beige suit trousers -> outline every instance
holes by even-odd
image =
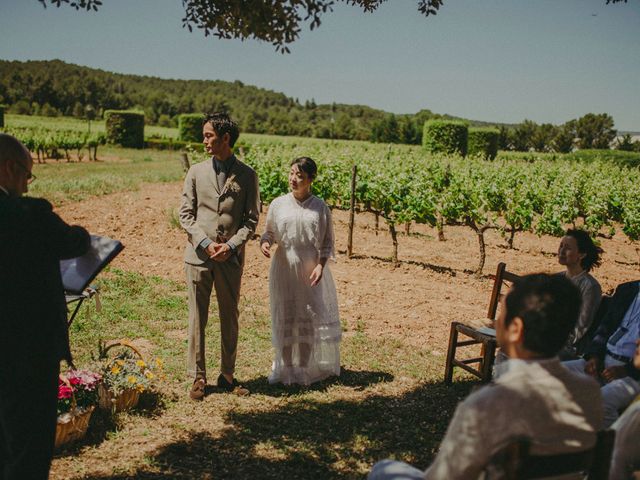
[[[240,295],[241,278],[243,269],[239,257],[235,254],[225,262],[219,262],[209,261],[202,265],[192,265],[185,262],[189,309],[188,350],[187,369],[192,378],[202,378],[206,380],[205,335],[205,329],[207,324],[212,288],[215,289],[219,311],[221,338],[221,372],[225,374],[233,374],[235,369],[238,338],[238,324],[239,312],[238,307]]]

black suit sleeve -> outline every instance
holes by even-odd
[[[48,249],[51,255],[59,259],[66,259],[80,256],[87,252],[90,246],[90,236],[86,229],[79,226],[71,226],[64,222],[58,215],[54,213],[50,203],[44,200],[39,202],[35,228],[36,232],[41,238],[32,240],[40,241],[43,248]]]

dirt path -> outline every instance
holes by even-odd
[[[468,271],[476,267],[478,255],[475,235],[466,227],[448,227],[445,232],[447,240],[439,243],[434,228],[413,225],[411,235],[399,235],[401,265],[395,269],[386,259],[391,255],[391,241],[387,231],[382,229],[376,236],[373,217],[366,215],[357,215],[354,237],[354,258],[348,259],[345,254],[348,216],[346,212],[334,211],[337,257],[331,267],[337,284],[342,318],[350,331],[357,328],[370,334],[396,337],[410,345],[430,346],[434,355],[444,355],[448,336],[448,325],[453,320],[467,321],[484,317],[491,286],[489,278],[476,279]],[[68,205],[57,211],[66,221],[84,225],[93,233],[120,239],[126,247],[114,263],[114,267],[183,281],[182,255],[186,239],[183,232],[172,224],[171,218],[178,206],[181,185],[177,183],[145,185],[138,191],[115,194]],[[539,237],[532,234],[519,234],[516,238],[514,251],[506,249],[504,240],[495,231],[488,234],[485,274],[492,273],[499,261],[505,261],[509,269],[516,272],[559,271],[554,255],[559,239],[547,236]],[[593,272],[606,292],[622,282],[640,278],[638,244],[630,244],[624,235],[618,234],[611,239],[601,239],[605,253],[603,266]],[[251,241],[248,246],[243,288],[243,296],[261,300],[260,304],[268,305],[268,261],[260,254],[257,241]],[[262,232],[266,215],[262,215],[258,231]]]

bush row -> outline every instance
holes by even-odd
[[[479,155],[491,159],[496,158],[498,147],[499,131],[492,128],[469,128],[467,123],[459,121],[437,120],[430,120],[424,123],[423,144],[424,148],[431,153],[456,154],[463,156],[468,155]]]
[[[144,148],[144,113],[132,111],[116,110],[107,110],[104,114],[106,129],[107,141],[110,143],[131,148]]]
[[[202,131],[203,125],[204,115],[200,114],[183,114],[179,116],[178,124],[179,134],[179,139],[185,142],[189,142],[202,143],[203,139],[203,135]]]
[[[104,115],[108,142],[125,147],[134,148],[141,148],[145,147],[166,150],[175,150],[184,149],[188,143],[202,143],[203,139],[202,130],[202,124],[205,117],[201,114],[184,114],[179,116],[179,140],[151,138],[145,142],[144,137],[144,113],[134,111],[116,110],[107,110]]]

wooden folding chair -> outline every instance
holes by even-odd
[[[453,368],[457,366],[487,382],[491,380],[496,347],[495,328],[484,328],[478,329],[460,322],[451,322],[450,336],[444,378],[445,383],[451,384],[453,376]],[[504,295],[502,288],[506,281],[512,283],[518,281],[521,277],[506,270],[506,264],[502,262],[498,264],[494,280],[493,287],[488,309],[487,318],[495,322],[497,310],[501,299]],[[477,344],[481,345],[480,356],[469,358],[456,358],[457,348]],[[468,339],[459,340],[460,334]],[[472,367],[475,363],[477,368]]]
[[[553,455],[530,455],[530,440],[525,439],[517,440],[496,455],[492,461],[492,465],[498,465],[504,474],[504,478],[508,480],[526,480],[539,479],[569,475],[580,475],[589,480],[607,480],[609,472],[615,437],[615,430],[606,430],[597,432],[597,439],[595,445],[590,449],[578,452]]]

